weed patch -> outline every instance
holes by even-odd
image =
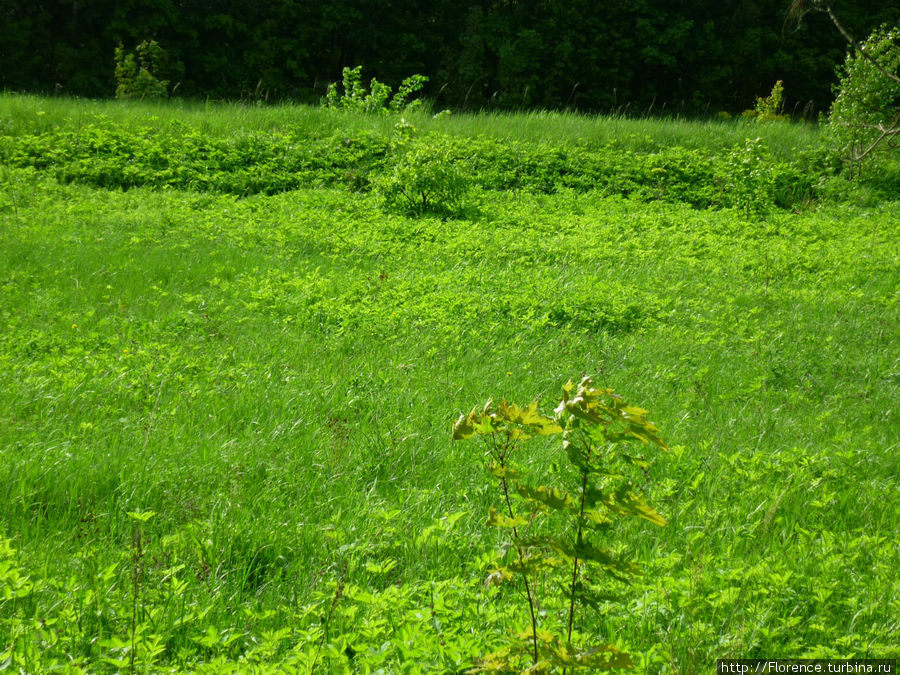
[[[104,188],[128,189],[135,187],[174,188],[241,195],[273,194],[303,187],[344,185],[352,190],[368,190],[373,184],[389,208],[413,214],[457,212],[472,189],[553,194],[562,188],[625,196],[642,201],[684,202],[698,208],[735,206],[737,198],[728,188],[732,168],[726,154],[676,147],[647,152],[624,151],[612,146],[596,149],[572,145],[552,146],[455,137],[434,133],[417,137],[391,152],[393,138],[370,133],[324,135],[299,129],[268,133],[249,133],[221,138],[176,125],[163,134],[147,126],[126,130],[113,125],[90,123],[73,130],[54,129],[36,134],[0,135],[0,160],[9,166],[47,171],[62,183],[77,182]],[[816,165],[816,155],[800,154],[792,162],[771,158],[766,167],[775,184],[776,204],[786,209],[815,197],[818,177],[827,175],[827,168]]]

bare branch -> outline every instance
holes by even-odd
[[[843,25],[833,11],[829,0],[794,0],[789,8],[786,20],[794,20],[798,25],[809,11],[818,11],[826,13],[833,24],[849,44],[884,75],[893,81],[900,83],[900,75],[890,72],[879,62],[866,52]]]
[[[880,132],[880,135],[872,141],[866,149],[862,151],[850,150],[850,161],[855,164],[859,163],[879,147],[883,142],[889,147],[894,147],[894,137],[900,138],[900,109],[898,109],[890,123],[886,124],[845,123],[840,123],[840,126],[851,128],[856,128],[869,129]]]
[[[874,141],[870,145],[867,149],[860,153],[854,153],[852,159],[854,163],[861,162],[883,142],[888,140],[897,135],[900,134],[900,127],[892,129],[886,130]]]
[[[832,10],[830,4],[826,2],[822,2],[826,12],[833,23],[842,35],[853,47],[858,52],[880,71],[880,72],[893,81],[900,83],[900,76],[890,72],[864,50],[843,26],[838,19]]]

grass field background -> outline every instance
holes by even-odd
[[[664,190],[628,193],[554,184],[548,189],[494,189],[476,184],[461,214],[411,216],[384,209],[376,190],[348,188],[341,165],[334,181],[296,178],[288,190],[233,190],[165,183],[151,160],[117,153],[112,140],[84,155],[41,152],[88,124],[116,138],[140,132],[152,146],[167,134],[224,140],[277,133],[389,143],[397,119],[297,107],[119,104],[7,96],[0,99],[0,577],[0,659],[23,672],[125,671],[198,671],[359,672],[463,672],[527,620],[517,595],[482,586],[499,540],[482,524],[496,496],[484,473],[480,446],[450,442],[450,422],[490,397],[554,405],[565,382],[586,374],[649,410],[672,450],[652,463],[644,489],[670,522],[664,529],[632,521],[614,534],[645,570],[620,601],[586,617],[579,630],[632,652],[639,673],[711,673],[717,657],[898,657],[900,640],[900,413],[900,206],[880,187],[835,188],[841,179],[825,173],[817,184],[832,186],[757,218],[727,206],[686,204]],[[560,115],[409,117],[421,136],[457,137],[493,149],[515,141],[530,157],[578,147],[637,163],[663,158],[724,157],[750,135],[763,137],[776,163],[809,162],[821,152],[820,131],[795,125],[610,119]],[[91,170],[112,157],[131,184],[107,189]],[[364,170],[376,176],[385,151],[373,151]],[[552,461],[550,444],[534,461]]]

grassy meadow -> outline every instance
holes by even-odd
[[[610,532],[610,545],[639,561],[644,573],[629,586],[609,582],[620,597],[581,615],[579,633],[630,652],[639,673],[712,673],[718,657],[900,657],[900,206],[896,163],[852,186],[836,173],[820,129],[796,124],[600,118],[561,114],[406,116],[407,129],[391,116],[362,116],[315,108],[97,102],[4,95],[0,100],[0,668],[16,672],[465,672],[527,625],[527,608],[510,586],[485,587],[502,534],[485,526],[489,506],[499,502],[479,444],[451,442],[451,422],[491,396],[553,409],[566,382],[586,375],[648,410],[672,451],[653,455],[642,490],[669,522],[664,528],[630,518]],[[400,132],[446,155],[468,183],[458,209],[413,213],[386,207],[382,196]],[[740,181],[747,138],[757,138],[756,172]],[[542,468],[555,461],[549,441],[523,461]]]

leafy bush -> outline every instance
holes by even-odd
[[[420,215],[428,213],[450,215],[460,211],[470,190],[469,182],[463,169],[464,161],[451,155],[452,146],[433,139],[428,139],[410,144],[403,143],[385,172],[376,178],[375,186],[387,209],[400,211],[409,215]]]
[[[729,205],[742,211],[747,219],[764,217],[773,205],[775,188],[774,176],[770,170],[772,163],[771,154],[761,138],[747,140],[744,145],[734,148],[727,161],[728,173],[726,188]]]
[[[552,418],[539,412],[537,401],[523,408],[503,401],[495,408],[490,401],[484,408],[459,417],[452,430],[455,441],[480,436],[485,440],[488,472],[495,478],[501,493],[500,509],[491,507],[487,525],[505,532],[507,541],[499,564],[486,579],[490,584],[517,583],[527,604],[529,629],[511,637],[509,646],[482,657],[481,671],[546,671],[552,668],[572,669],[579,668],[601,669],[633,667],[631,657],[611,644],[591,645],[577,643],[585,623],[578,611],[590,606],[595,609],[617,597],[603,580],[607,577],[624,583],[640,572],[638,566],[610,545],[610,527],[623,516],[637,516],[661,527],[667,523],[635,490],[634,481],[649,465],[644,459],[619,445],[626,441],[637,441],[669,450],[655,426],[646,418],[647,411],[628,404],[608,389],[598,389],[587,376],[577,386],[571,381],[563,387],[563,397]],[[532,438],[562,434],[562,452],[556,460],[556,485],[535,484],[536,477],[529,475],[529,458],[522,457],[521,445]]]
[[[340,109],[370,114],[377,113],[397,112],[418,107],[422,103],[421,99],[411,100],[411,98],[421,90],[428,81],[428,77],[418,74],[405,78],[393,96],[391,88],[373,77],[370,82],[368,92],[362,81],[362,65],[354,68],[344,67],[342,73],[342,81],[343,93],[339,95],[337,83],[333,83],[329,85],[325,101],[327,108]]]
[[[837,95],[829,114],[829,131],[841,155],[849,165],[852,173],[875,153],[896,150],[900,133],[900,27],[890,28],[883,26],[874,31],[859,50],[852,51],[838,72]]]
[[[121,44],[115,49],[115,63],[116,97],[122,99],[143,99],[164,98],[167,93],[168,81],[159,79],[158,75],[165,56],[164,51],[155,40],[145,41],[138,45],[134,53],[126,52]]]
[[[790,119],[785,115],[781,114],[783,106],[783,95],[784,89],[782,80],[778,80],[774,85],[768,97],[757,97],[754,109],[750,110],[746,110],[742,113],[742,117],[754,119],[758,122],[788,121]]]

